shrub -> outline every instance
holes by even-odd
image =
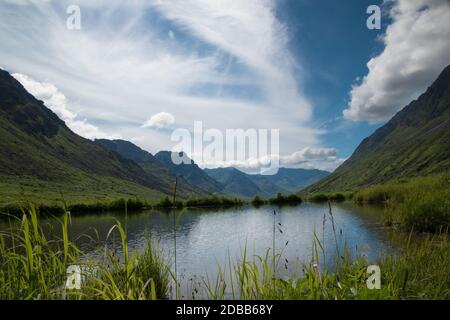
[[[262,206],[266,203],[265,202],[260,196],[256,195],[252,201],[253,202],[251,202],[253,206],[258,207]]]

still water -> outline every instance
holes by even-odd
[[[288,275],[297,271],[300,264],[310,259],[315,236],[322,243],[328,266],[332,264],[337,252],[342,254],[344,245],[352,255],[364,255],[371,261],[390,250],[388,232],[383,226],[378,209],[359,207],[348,204],[333,204],[330,216],[328,204],[303,203],[301,206],[280,208],[267,206],[259,208],[246,207],[223,210],[211,209],[186,209],[179,221],[176,233],[176,250],[178,275],[182,280],[207,275],[214,277],[219,265],[224,266],[231,258],[235,261],[241,257],[244,247],[248,257],[264,254],[268,249],[272,250],[274,238],[274,222],[277,227],[275,233],[275,250],[282,255],[282,273]],[[101,240],[105,240],[108,231],[115,223],[116,218],[127,228],[129,251],[142,250],[150,238],[162,252],[168,261],[174,263],[174,218],[179,212],[146,211],[127,215],[115,213],[72,216],[70,231],[73,240],[78,235],[87,233],[94,235],[93,229],[96,229]],[[108,240],[108,247],[116,247],[120,252],[120,240],[117,233]],[[87,251],[91,250],[84,237],[76,242]],[[101,250],[97,252],[91,251],[91,255],[96,256]],[[5,227],[4,223],[0,222],[0,228]]]

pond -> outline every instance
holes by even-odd
[[[328,204],[304,203],[295,207],[277,207],[265,206],[260,208],[246,207],[219,210],[215,209],[186,209],[178,223],[176,234],[177,272],[180,279],[185,282],[189,279],[201,277],[207,274],[214,278],[219,266],[225,266],[230,258],[234,261],[239,260],[245,247],[248,257],[261,256],[268,250],[272,250],[274,241],[276,252],[281,254],[282,267],[279,276],[290,275],[299,270],[301,263],[310,261],[314,238],[322,244],[328,269],[332,268],[336,253],[342,254],[345,246],[352,256],[363,255],[370,261],[391,250],[388,231],[382,224],[380,209],[355,206],[351,204],[332,204],[330,214]],[[174,259],[174,217],[181,211],[165,212],[152,210],[126,215],[118,213],[92,214],[72,216],[70,231],[73,240],[77,235],[86,233],[94,235],[93,228],[98,231],[100,239],[105,240],[107,233],[117,218],[127,228],[129,251],[142,250],[150,238],[173,266]],[[117,233],[108,240],[108,247],[115,247],[120,251],[120,240]],[[92,250],[86,239],[77,240],[79,245],[87,251]],[[102,250],[90,252],[91,256],[102,254]],[[0,221],[0,230],[8,226]]]

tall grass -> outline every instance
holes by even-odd
[[[374,263],[381,267],[381,290],[369,290],[366,285],[366,269],[370,262],[360,255],[353,259],[346,248],[341,252],[337,244],[334,265],[328,267],[323,245],[315,233],[312,240],[311,259],[298,264],[296,270],[289,277],[280,276],[289,262],[282,257],[288,242],[281,247],[277,241],[277,235],[283,232],[282,225],[278,223],[274,211],[272,230],[272,248],[268,248],[262,256],[249,256],[246,245],[239,259],[235,261],[228,255],[228,264],[220,266],[216,277],[205,276],[201,286],[192,294],[192,298],[201,297],[212,299],[339,299],[450,299],[450,256],[448,230],[442,230],[437,234],[422,235],[417,238],[410,236],[402,239],[402,245],[395,254],[386,254]],[[85,255],[76,245],[77,238],[69,233],[71,218],[68,212],[58,219],[57,230],[41,224],[37,210],[32,208],[23,212],[22,219],[11,216],[10,229],[0,232],[0,299],[164,299],[169,297],[170,283],[175,282],[175,298],[180,299],[180,285],[175,261],[175,272],[171,271],[162,254],[149,242],[143,252],[129,252],[126,228],[118,220],[109,230],[104,246],[103,260],[92,261],[84,259]],[[83,284],[81,290],[69,290],[65,288],[67,267],[73,265],[82,266]],[[176,230],[183,211],[179,211],[174,217],[174,242],[176,262]],[[109,248],[108,239],[117,235],[121,248]],[[329,205],[329,217],[335,237],[336,233],[331,205]],[[173,200],[177,200],[175,186]]]
[[[160,254],[149,244],[143,253],[129,254],[125,230],[118,221],[110,230],[108,237],[115,232],[119,233],[122,245],[122,254],[118,255],[115,250],[110,250],[105,244],[104,264],[100,261],[86,261],[82,259],[83,254],[69,235],[70,214],[66,212],[61,219],[57,219],[60,230],[60,236],[55,236],[56,232],[49,223],[46,232],[41,224],[37,210],[32,207],[24,212],[18,230],[15,223],[11,220],[10,229],[0,232],[0,299],[155,299],[167,297],[169,278],[169,270]],[[67,268],[73,265],[80,266],[83,272],[84,283],[81,290],[66,290]],[[8,217],[13,220],[18,218],[12,216]]]
[[[396,254],[385,254],[374,262],[369,262],[362,255],[352,259],[348,249],[344,247],[344,252],[337,254],[333,266],[327,266],[323,246],[318,237],[314,236],[310,261],[304,261],[293,275],[286,277],[280,277],[276,275],[284,266],[280,263],[282,259],[282,251],[271,256],[268,248],[263,256],[256,256],[249,260],[246,247],[238,261],[232,261],[229,257],[228,266],[230,270],[228,281],[225,281],[224,266],[219,266],[216,280],[204,282],[204,293],[208,299],[227,299],[231,297],[244,300],[373,300],[434,299],[443,300],[450,299],[450,256],[448,231],[438,234],[428,234],[413,241],[411,237],[407,238]],[[367,267],[373,264],[380,266],[381,272],[381,288],[377,290],[370,290],[367,285]]]
[[[372,186],[359,191],[354,195],[353,200],[358,204],[371,203],[377,203],[386,205],[386,213],[389,218],[390,223],[398,224],[406,230],[413,228],[417,231],[432,232],[436,232],[450,227],[450,171],[441,175],[424,177]]]

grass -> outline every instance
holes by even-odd
[[[313,202],[333,202],[352,201],[357,204],[362,205],[369,204],[383,206],[385,215],[384,217],[387,225],[395,225],[407,231],[413,229],[419,232],[437,232],[450,227],[450,171],[437,175],[392,181],[382,184],[374,185],[354,191],[350,191],[339,193],[317,193],[308,195],[306,200]]]
[[[436,234],[428,234],[414,241],[409,237],[402,236],[403,244],[395,255],[391,254],[384,254],[375,264],[380,267],[381,275],[381,289],[369,289],[367,284],[368,278],[367,267],[374,264],[368,261],[362,256],[352,259],[347,249],[341,254],[337,254],[333,266],[327,266],[322,244],[316,235],[313,242],[311,260],[301,264],[300,270],[295,274],[289,277],[279,277],[278,273],[283,267],[287,269],[287,260],[282,259],[282,252],[273,252],[271,256],[269,248],[263,256],[256,256],[249,258],[245,247],[239,261],[233,261],[229,257],[228,266],[219,266],[217,278],[213,281],[208,278],[204,283],[204,291],[208,299],[228,299],[231,295],[233,299],[250,300],[392,300],[417,299],[445,300],[450,299],[450,256],[448,230]],[[229,276],[226,281],[225,270],[229,269]],[[274,227],[274,242],[276,232]],[[330,273],[329,269],[335,270]]]
[[[150,299],[167,298],[170,271],[157,251],[149,244],[143,253],[128,254],[126,231],[118,221],[109,231],[108,237],[115,233],[119,233],[122,245],[122,255],[117,254],[117,250],[109,250],[105,244],[104,262],[93,262],[82,260],[83,254],[69,235],[70,215],[66,212],[59,221],[61,237],[56,237],[52,229],[45,233],[39,219],[39,215],[35,208],[30,208],[26,213],[24,211],[19,230],[14,229],[12,222],[10,229],[0,233],[0,299]],[[66,290],[64,285],[67,279],[67,268],[74,265],[81,266],[83,273],[84,283],[81,290]]]
[[[31,205],[37,209],[41,215],[63,215],[66,210],[73,214],[99,213],[104,212],[116,212],[123,211],[127,206],[127,210],[136,212],[148,209],[166,209],[195,208],[226,208],[243,206],[247,203],[243,200],[238,198],[230,198],[219,196],[210,196],[191,198],[187,200],[172,200],[167,196],[158,201],[148,201],[135,198],[119,198],[114,200],[83,203],[68,203],[64,200],[60,200],[59,203],[51,204],[38,204],[25,201],[19,205],[17,204],[8,205],[0,208],[1,211],[12,215],[21,216],[23,208]],[[62,194],[59,199],[63,199]]]
[[[424,177],[372,186],[358,191],[353,197],[353,201],[360,204],[368,203],[375,204],[382,204],[386,206],[386,219],[389,224],[397,224],[408,231],[413,228],[417,231],[430,232],[436,232],[450,227],[450,172],[439,175]]]
[[[337,252],[334,266],[327,266],[322,244],[316,236],[313,240],[311,259],[301,264],[298,271],[287,278],[278,276],[289,262],[282,258],[283,249],[279,252],[275,251],[277,236],[283,228],[276,222],[274,213],[272,248],[268,248],[263,256],[249,256],[245,247],[240,259],[235,261],[229,257],[228,265],[219,266],[218,276],[214,280],[206,275],[200,287],[193,288],[192,298],[203,297],[210,299],[230,298],[246,300],[275,299],[339,299],[450,299],[450,256],[448,230],[444,230],[440,233],[423,235],[417,239],[410,237],[402,238],[403,245],[396,254],[386,254],[375,263],[381,267],[381,290],[369,290],[366,285],[368,261],[364,257],[351,258],[348,251]],[[94,261],[86,260],[84,254],[76,244],[77,238],[70,234],[70,214],[66,213],[59,219],[60,236],[55,236],[56,230],[45,231],[39,220],[39,213],[31,208],[23,214],[18,230],[11,224],[10,229],[0,232],[0,299],[145,299],[167,299],[170,295],[171,282],[176,284],[176,299],[180,298],[177,272],[170,269],[162,252],[157,250],[150,241],[142,252],[129,252],[126,227],[118,221],[111,227],[103,246],[103,259]],[[77,265],[82,267],[83,283],[81,290],[69,290],[64,288],[67,278],[67,267]],[[118,235],[121,244],[119,249],[107,247],[108,239]],[[174,215],[174,241],[176,262],[176,228],[183,211]],[[98,244],[98,239],[91,239],[93,243]]]

